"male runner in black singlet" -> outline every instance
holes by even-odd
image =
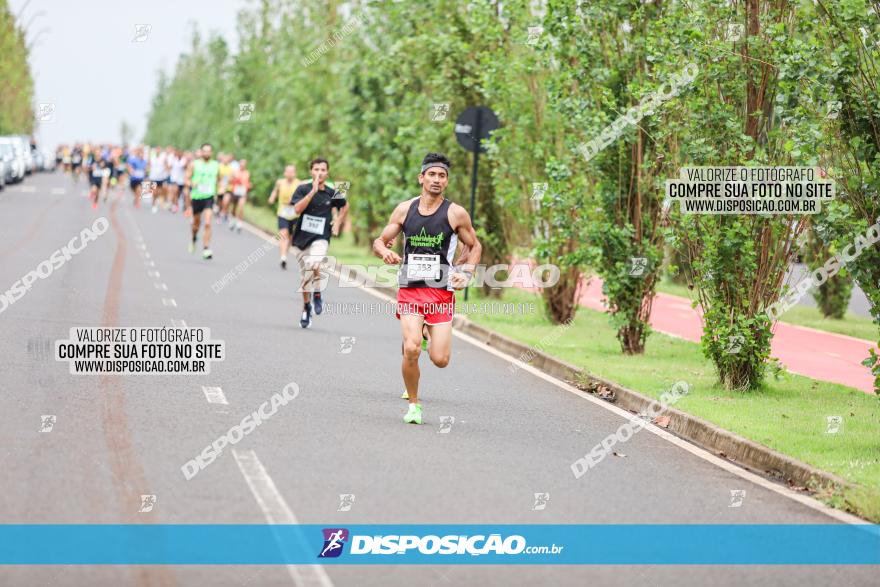
[[[402,372],[410,407],[403,420],[408,423],[422,424],[422,408],[418,401],[418,387],[420,372],[418,364],[424,327],[426,327],[429,341],[428,352],[431,361],[440,368],[447,367],[451,355],[452,323],[455,301],[454,290],[463,289],[470,280],[481,255],[482,248],[474,230],[469,214],[463,207],[444,198],[451,163],[446,156],[438,153],[428,153],[423,160],[418,180],[422,187],[421,195],[397,205],[388,224],[373,244],[373,252],[387,264],[401,264],[398,276],[397,316],[401,322],[403,338],[403,357]],[[401,231],[404,235],[404,260],[388,247]],[[459,240],[464,246],[465,264],[453,269],[454,254]]]

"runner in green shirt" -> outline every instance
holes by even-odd
[[[202,214],[204,214],[205,227],[203,239],[203,259],[212,259],[212,252],[210,248],[211,230],[211,222],[213,211],[214,197],[218,193],[219,171],[219,163],[212,158],[213,152],[211,143],[204,143],[201,148],[201,158],[192,161],[187,167],[185,185],[190,192],[192,209],[192,236],[188,251],[192,253],[195,249],[201,222]]]

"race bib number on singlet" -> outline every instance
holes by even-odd
[[[323,235],[325,226],[326,218],[318,217],[307,214],[303,216],[302,227],[303,231],[319,235]]]
[[[407,280],[438,280],[440,277],[440,259],[439,255],[422,254],[409,254],[407,262]]]
[[[296,217],[296,213],[295,208],[293,205],[282,206],[280,216],[286,219],[290,220]]]
[[[109,177],[111,174],[111,169],[109,168],[104,168],[102,172],[103,177]]]
[[[233,194],[237,196],[245,196],[247,192],[247,190],[246,186],[242,185],[236,185],[233,191]]]
[[[200,183],[196,185],[196,190],[200,193],[211,193],[213,187],[211,183]]]

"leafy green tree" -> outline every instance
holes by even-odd
[[[622,351],[630,355],[644,352],[656,282],[660,274],[664,239],[662,178],[674,173],[668,153],[675,148],[680,126],[676,121],[680,107],[670,104],[641,108],[655,97],[689,61],[676,40],[685,8],[675,3],[646,3],[635,0],[611,0],[600,3],[558,1],[549,2],[548,26],[554,42],[555,71],[551,85],[551,106],[568,121],[569,149],[579,152],[579,160],[571,162],[572,175],[586,175],[586,193],[593,194],[598,205],[585,210],[581,231],[587,242],[589,259],[603,280],[603,291],[607,298],[612,322],[616,326]]]
[[[818,80],[823,91],[817,102],[817,109],[835,125],[830,132],[832,153],[829,175],[836,180],[837,199],[816,227],[817,233],[838,250],[864,239],[869,227],[880,221],[880,92],[877,87],[880,58],[880,2],[861,0],[816,0],[817,21],[816,36],[830,62]],[[880,248],[876,244],[864,248],[859,256],[848,263],[846,269],[869,299],[874,322],[880,327]],[[875,392],[880,396],[880,357],[874,350],[864,363],[875,376]]]
[[[3,90],[0,94],[0,135],[11,134],[29,134],[33,133],[35,118],[33,109],[34,95],[34,84],[28,61],[28,52],[24,32],[16,21],[7,0],[0,0],[0,64],[0,86]]]
[[[812,295],[824,317],[840,320],[845,316],[851,296],[853,287],[853,280],[845,266],[839,272],[817,287],[812,290]],[[808,237],[804,252],[804,258],[810,270],[812,271],[823,265],[829,258],[841,252],[834,247],[824,242],[814,229],[807,233]]]
[[[688,21],[686,35],[692,54],[700,56],[701,75],[698,90],[688,94],[685,103],[690,112],[677,160],[691,166],[744,166],[817,165],[822,147],[816,139],[823,122],[816,118],[802,84],[814,73],[816,48],[803,37],[804,22],[796,13],[795,4],[755,0],[733,3],[711,0],[698,3]],[[705,324],[702,346],[704,354],[715,364],[721,383],[728,389],[753,389],[759,386],[770,364],[771,322],[764,310],[784,293],[782,283],[795,252],[797,239],[806,228],[807,218],[787,215],[692,215],[676,215],[675,241],[686,250]]]

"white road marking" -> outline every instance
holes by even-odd
[[[209,403],[229,405],[226,399],[221,387],[217,386],[202,386],[202,389]]]
[[[148,272],[148,276],[158,278],[160,277],[160,273],[157,271],[153,270]]]
[[[730,473],[799,503],[844,523],[865,525],[865,521],[848,513],[832,508],[817,500],[789,489],[748,471],[695,445],[651,424],[646,424],[644,428],[688,452]],[[506,361],[550,383],[602,408],[615,413],[631,421],[645,423],[641,419],[625,410],[580,390],[469,336],[453,328],[453,335]],[[383,301],[389,301],[384,295],[364,285],[357,286],[365,292]],[[273,242],[263,233],[248,227],[251,232],[257,234],[267,242]],[[332,270],[337,277],[342,277],[338,271]]]
[[[171,321],[172,327],[179,328],[187,328],[187,324],[185,320],[183,320],[171,319]]]
[[[145,261],[145,264],[150,267],[155,267],[156,265],[154,261],[150,260],[149,261]]]
[[[167,291],[168,289],[167,285],[163,283],[154,283],[154,287],[158,290]]]
[[[21,186],[21,191],[27,193],[32,193],[36,192],[36,187],[32,186]]]
[[[177,307],[177,304],[175,300],[170,298],[162,298],[163,307],[164,306]]]
[[[66,194],[67,191],[66,188],[59,188],[55,187],[57,188],[51,188],[50,192],[53,194],[59,195]]]
[[[239,468],[254,496],[268,523],[274,525],[297,525],[299,522],[271,479],[253,450],[241,451],[233,449],[233,455]],[[305,586],[319,585],[323,587],[332,587],[333,584],[322,565],[287,565],[288,572],[296,585]]]

